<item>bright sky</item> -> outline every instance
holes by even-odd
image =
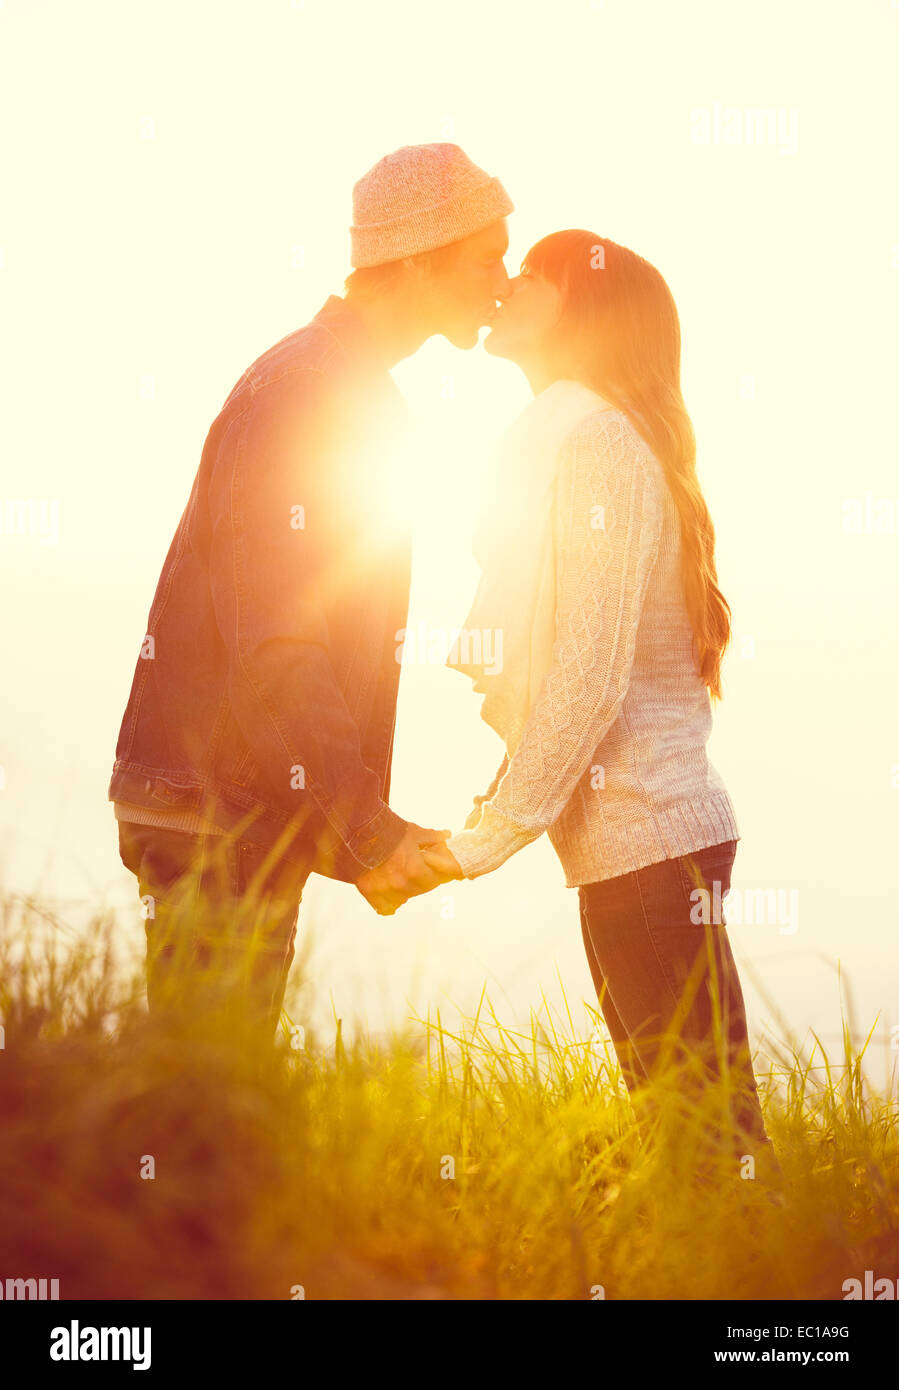
[[[278,0],[81,4],[8,0],[0,6],[0,99],[6,136],[0,301],[3,323],[0,571],[7,597],[0,632],[6,677],[0,688],[0,807],[7,888],[59,895],[74,920],[89,902],[121,903],[124,929],[141,939],[134,882],[120,864],[106,787],[135,659],[160,566],[188,495],[207,429],[240,372],[266,347],[310,318],[347,273],[351,184],[380,157],[403,144],[451,139],[503,181],[518,209],[510,220],[509,273],[539,236],[567,226],[587,227],[645,254],[669,280],[683,320],[685,394],[698,436],[700,473],[717,527],[721,584],[734,609],[736,637],[710,752],[733,796],[742,832],[734,889],[779,888],[796,910],[789,921],[732,927],[734,947],[802,1037],[810,1026],[830,1037],[839,1029],[838,960],[853,992],[857,1029],[899,1024],[899,956],[894,865],[899,803],[897,608],[899,505],[895,395],[899,293],[899,200],[896,175],[899,2],[585,0],[445,5]],[[473,1009],[485,980],[501,1017],[522,1022],[541,999],[592,1000],[574,894],[545,839],[490,876],[411,903],[392,919],[377,919],[353,888],[313,879],[300,919],[316,936],[315,976],[322,1004],[380,1027],[449,1000]],[[530,398],[514,366],[434,339],[393,373],[417,418],[420,446],[416,569],[410,621],[450,628],[463,622],[477,575],[467,547],[489,446]],[[415,821],[458,828],[502,754],[464,677],[433,664],[403,669],[392,805]],[[755,1032],[773,1018],[744,975]],[[35,534],[18,534],[16,501],[25,501]]]

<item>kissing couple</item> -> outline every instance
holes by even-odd
[[[679,315],[662,275],[638,254],[588,230],[560,230],[536,242],[511,280],[504,265],[512,203],[500,181],[477,167],[455,143],[406,146],[381,159],[353,187],[352,265],[343,296],[331,295],[311,321],[270,347],[239,378],[209,430],[192,490],[161,571],[119,736],[111,784],[122,862],[136,875],[146,912],[148,1004],[153,1011],[235,1010],[271,1041],[281,1010],[304,884],[313,871],[354,885],[379,915],[450,880],[486,875],[545,831],[578,898],[583,939],[602,1014],[632,1092],[652,1077],[670,1040],[707,1052],[707,1075],[718,1076],[724,1063],[713,1037],[727,1038],[726,1063],[738,1080],[738,1121],[761,1145],[767,1142],[749,1052],[743,995],[724,924],[705,910],[727,894],[739,835],[731,800],[705,753],[731,616],[716,580],[713,526],[696,475],[694,434],[681,392]],[[388,370],[438,333],[459,349],[474,349],[486,324],[485,350],[522,368],[534,398],[503,438],[473,542],[482,578],[462,630],[502,635],[502,662],[487,668],[456,649],[447,662],[467,675],[505,749],[500,766],[461,830],[453,834],[408,821],[388,805],[398,682],[396,643],[408,615],[412,536],[385,510],[378,466],[408,421],[408,409]]]

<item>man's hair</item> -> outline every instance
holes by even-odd
[[[437,275],[455,259],[459,242],[455,241],[433,250],[374,266],[357,268],[345,278],[344,285],[346,293],[358,298],[375,299],[394,292],[401,282],[411,276],[421,279]]]

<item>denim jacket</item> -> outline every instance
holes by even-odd
[[[397,635],[407,622],[412,543],[408,528],[385,514],[383,464],[410,419],[404,400],[385,367],[377,361],[363,323],[347,301],[332,295],[309,324],[276,343],[243,373],[208,432],[189,500],[170,546],[155,594],[118,740],[108,799],[153,811],[187,811],[263,847],[278,844],[313,862],[316,871],[347,881],[383,861],[400,841],[407,824],[388,807],[398,680]]]

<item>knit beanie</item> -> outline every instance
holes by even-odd
[[[356,268],[373,266],[432,250],[471,235],[514,211],[514,206],[499,180],[475,165],[458,145],[446,143],[402,147],[378,161],[353,187],[353,224],[351,228],[351,265]]]

